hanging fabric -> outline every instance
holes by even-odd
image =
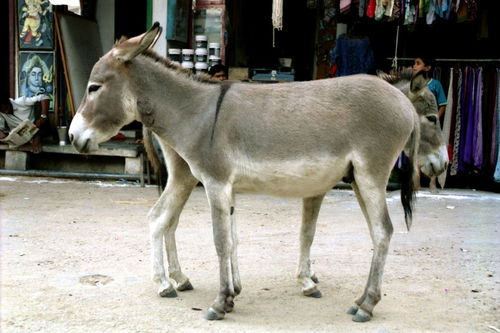
[[[473,153],[472,157],[473,161],[473,167],[477,170],[481,170],[483,163],[483,118],[482,114],[483,108],[482,102],[483,96],[483,72],[482,68],[478,68],[476,72],[475,91],[474,120],[473,118],[474,124],[473,137],[472,141],[473,145]]]
[[[497,88],[496,111],[496,141],[497,139],[496,146],[496,166],[495,171],[493,177],[495,182],[500,182],[500,70],[497,69]]]
[[[442,129],[442,133],[443,139],[447,147],[447,151],[449,152],[449,148],[448,145],[450,141],[450,135],[451,127],[453,112],[454,99],[453,98],[454,74],[454,70],[452,67],[450,70],[450,75],[449,86],[447,96],[448,103],[446,106],[443,123]],[[443,189],[446,181],[447,173],[445,172],[438,176],[438,182]]]
[[[460,147],[460,138],[462,123],[462,119],[461,115],[462,111],[461,109],[462,101],[462,88],[464,79],[463,72],[459,70],[457,81],[457,96],[456,103],[457,107],[455,117],[456,115],[455,124],[455,131],[453,143],[453,147],[452,162],[450,170],[450,175],[454,176],[458,174],[459,157]]]
[[[273,35],[273,47],[275,47],[275,32],[276,30],[281,31],[283,27],[283,0],[273,0],[272,13]]]

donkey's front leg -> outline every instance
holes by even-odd
[[[223,319],[227,310],[231,310],[234,305],[233,300],[236,295],[233,277],[232,264],[232,256],[235,254],[233,241],[231,221],[232,193],[231,186],[213,185],[206,186],[207,194],[212,214],[213,231],[216,250],[219,259],[220,277],[220,289],[215,301],[208,310],[206,316],[207,320],[216,320]]]
[[[318,280],[313,271],[311,271],[310,250],[314,237],[316,228],[316,224],[320,208],[325,194],[317,196],[303,199],[303,205],[302,220],[300,236],[300,255],[297,273],[297,279],[302,285],[302,293],[307,296],[318,298],[321,297],[321,293],[317,288],[316,284]]]
[[[197,185],[197,180],[189,174],[185,174],[181,176],[178,171],[170,173],[166,188],[157,202],[151,210],[149,214],[152,258],[153,276],[153,280],[160,283],[158,294],[163,297],[174,297],[177,295],[174,287],[166,276],[165,272],[163,256],[163,239],[165,240],[165,244],[169,265],[170,277],[176,281],[178,290],[188,290],[193,288],[188,279],[182,272],[177,256],[177,251],[175,241],[175,233],[179,220],[180,213],[193,189]]]

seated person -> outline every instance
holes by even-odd
[[[228,79],[228,71],[226,66],[220,64],[216,64],[216,65],[210,67],[208,73],[212,79],[223,81]]]
[[[28,119],[36,125],[40,129],[48,123],[49,97],[45,95],[39,95],[31,97],[26,97],[24,96],[14,99],[9,98],[9,94],[4,91],[0,97],[0,139],[5,138],[11,130],[18,126],[23,121]],[[31,150],[33,153],[37,153],[41,152],[42,145],[41,142],[41,131],[39,131],[31,138]],[[39,101],[41,104],[41,113],[38,118],[36,118],[35,111],[35,106]]]

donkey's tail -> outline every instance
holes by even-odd
[[[143,136],[144,146],[149,160],[157,176],[158,187],[160,192],[164,189],[165,185],[166,175],[165,169],[155,148],[153,144],[153,139],[152,132],[143,125]]]
[[[420,129],[418,117],[416,114],[414,128],[406,145],[405,152],[407,156],[407,160],[403,161],[400,175],[401,189],[401,201],[405,215],[405,220],[408,231],[410,230],[412,223],[412,218],[414,203],[416,196],[415,192],[418,185],[417,182],[419,180],[417,167],[418,165],[418,154],[420,135]]]

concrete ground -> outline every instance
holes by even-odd
[[[332,190],[326,198],[319,218],[317,234],[312,250],[313,267],[318,276],[323,297],[315,299],[302,296],[295,277],[297,259],[301,201],[297,199],[283,199],[259,195],[238,195],[236,210],[240,243],[239,260],[243,290],[236,300],[235,310],[222,321],[205,321],[203,314],[216,296],[218,285],[218,263],[213,242],[210,214],[202,187],[196,188],[183,212],[177,234],[178,249],[182,267],[193,283],[195,290],[180,293],[177,298],[160,298],[156,293],[157,286],[150,280],[149,238],[146,214],[158,196],[155,186],[143,188],[126,182],[87,182],[44,178],[0,177],[1,251],[0,290],[1,332],[361,332],[500,332],[500,195],[470,190],[444,190],[433,196],[425,189],[419,193],[412,231],[406,232],[398,192],[387,193],[390,212],[395,229],[385,270],[382,300],[375,309],[372,321],[362,324],[352,322],[346,311],[361,293],[366,282],[371,256],[371,243],[367,227],[351,190]]]

